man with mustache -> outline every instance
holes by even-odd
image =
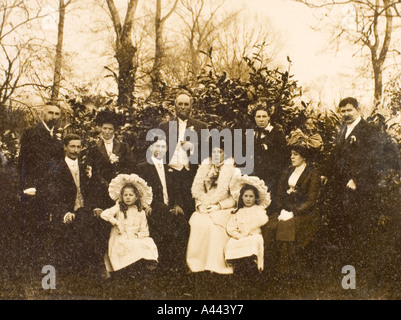
[[[49,216],[49,222],[43,230],[45,234],[42,251],[42,256],[52,261],[43,261],[43,263],[55,266],[58,271],[67,272],[75,271],[76,272],[87,270],[84,265],[91,261],[91,246],[95,238],[91,226],[95,218],[89,213],[91,204],[89,197],[90,193],[90,174],[82,162],[79,158],[83,146],[80,135],[74,134],[67,134],[64,139],[64,149],[65,157],[61,160],[54,160],[50,163],[48,172],[44,179],[48,182],[39,188],[39,193],[43,193],[47,197],[46,210]]]
[[[334,260],[341,264],[340,269],[345,265],[351,265],[355,267],[358,274],[364,277],[367,275],[367,269],[374,244],[374,229],[377,225],[379,219],[376,208],[377,173],[374,154],[375,150],[375,141],[372,128],[361,116],[358,102],[355,98],[349,97],[339,101],[339,112],[343,122],[338,135],[326,169],[327,189],[330,198],[329,217],[329,222],[334,232],[332,240],[339,251]]]

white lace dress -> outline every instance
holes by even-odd
[[[124,217],[124,213],[120,210],[118,202],[115,206],[105,210],[101,213],[101,218],[113,224],[110,234],[108,245],[108,252],[106,256],[105,261],[107,271],[116,271],[136,262],[141,259],[152,260],[158,261],[158,251],[156,245],[151,237],[149,237],[149,232],[146,215],[144,211],[138,211],[136,206],[129,207],[127,213],[127,218]],[[116,225],[117,221],[120,223],[122,233],[120,234]]]
[[[263,270],[264,256],[264,241],[261,232],[261,227],[268,222],[268,217],[265,209],[261,206],[255,205],[248,208],[245,207],[240,209],[234,214],[232,214],[230,219],[227,224],[227,232],[231,237],[228,241],[225,248],[225,259],[228,260],[238,259],[255,255],[257,259],[258,270]]]
[[[210,271],[222,274],[229,274],[233,273],[233,268],[227,265],[224,256],[224,248],[229,238],[226,230],[226,226],[236,202],[232,198],[230,192],[230,183],[233,176],[240,173],[239,169],[236,169],[232,160],[227,160],[221,168],[215,187],[211,187],[207,182],[209,173],[214,168],[204,162],[199,168],[192,187],[192,194],[195,199],[196,205],[200,205],[207,206],[219,203],[222,209],[208,214],[202,213],[195,211],[192,215],[189,221],[190,227],[190,233],[187,250],[187,264],[191,272]]]

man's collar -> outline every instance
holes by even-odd
[[[358,116],[355,121],[350,124],[347,124],[346,127],[352,129],[350,128],[355,128],[356,126],[361,120],[362,119],[361,116]]]
[[[163,159],[158,159],[152,155],[151,158],[152,162],[156,165],[160,165],[161,163],[163,166]]]
[[[44,125],[45,129],[51,133],[51,135],[53,135],[54,127],[53,127],[50,129],[46,123],[42,120],[42,124]]]
[[[184,119],[179,118],[181,117],[177,117],[178,121],[178,122],[187,123],[188,122],[188,118],[184,120]]]
[[[74,160],[70,158],[67,156],[65,156],[65,162],[66,162],[68,166],[77,166],[78,164],[78,158]]]

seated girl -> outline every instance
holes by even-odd
[[[149,237],[149,231],[147,222],[146,211],[149,207],[152,200],[152,190],[143,179],[134,174],[129,175],[125,174],[121,174],[112,180],[109,186],[109,193],[111,198],[116,201],[116,205],[103,211],[100,216],[103,219],[110,222],[113,226],[111,230],[108,245],[108,251],[105,257],[106,270],[108,273],[120,270],[140,261],[147,262],[148,268],[155,268],[158,258],[158,251],[153,239]]]
[[[225,248],[225,258],[228,264],[234,266],[234,272],[250,272],[249,268],[261,271],[263,270],[264,252],[264,243],[260,228],[268,222],[268,217],[266,213],[266,208],[270,203],[270,197],[266,187],[263,181],[256,177],[244,176],[238,179],[241,186],[238,198],[238,204],[237,209],[232,214],[226,228],[228,234],[231,238],[228,241]]]

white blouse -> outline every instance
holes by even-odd
[[[305,161],[303,164],[295,168],[295,169],[288,179],[288,183],[291,188],[294,188],[299,178],[303,172],[306,166],[306,165]]]

